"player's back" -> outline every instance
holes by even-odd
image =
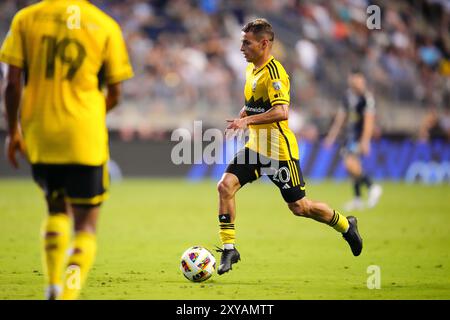
[[[20,11],[16,16],[22,36],[24,61],[28,77],[28,84],[34,89],[42,80],[44,85],[61,90],[68,85],[72,91],[81,90],[92,90],[97,88],[97,74],[103,62],[103,56],[106,42],[114,21],[96,7],[84,0],[46,0],[34,5],[30,6]],[[37,98],[53,95],[53,92],[42,92]]]
[[[100,89],[100,76],[105,74],[107,83],[118,82],[130,77],[132,73],[119,27],[115,21],[86,0],[46,0],[26,8],[16,14],[2,50],[2,61],[24,68],[26,84],[21,104],[21,124],[24,132],[29,158],[32,163],[40,162],[51,163],[75,163],[95,165],[103,163],[107,160],[107,143],[105,98]]]

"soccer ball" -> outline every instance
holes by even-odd
[[[200,246],[194,246],[189,248],[182,254],[181,258],[180,269],[184,276],[189,280],[195,282],[201,282],[206,280],[210,278],[215,270],[216,262],[215,258],[211,252],[204,248]]]

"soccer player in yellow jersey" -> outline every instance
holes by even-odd
[[[221,259],[217,274],[222,274],[231,270],[233,264],[240,260],[240,255],[235,246],[235,220],[236,216],[235,199],[236,192],[247,183],[255,181],[263,174],[267,175],[278,188],[292,213],[297,216],[310,218],[329,225],[342,234],[344,238],[349,244],[354,255],[358,256],[362,249],[362,240],[358,232],[356,218],[351,216],[346,217],[331,208],[326,204],[310,200],[305,197],[305,185],[299,164],[299,153],[296,138],[288,126],[288,111],[290,100],[290,89],[289,78],[283,67],[271,54],[271,50],[274,39],[274,33],[270,24],[264,19],[257,19],[246,24],[242,30],[241,45],[241,51],[249,64],[246,71],[245,96],[245,105],[241,111],[239,119],[228,120],[228,130],[249,129],[250,133],[249,140],[244,149],[238,152],[235,157],[230,163],[218,184],[220,235],[223,246]]]
[[[31,164],[33,178],[44,192],[48,207],[48,214],[42,228],[44,254],[43,259],[47,283],[46,294],[48,299],[76,299],[96,256],[96,227],[100,206],[107,196],[108,184],[107,162],[109,157],[106,113],[117,105],[120,95],[120,83],[133,75],[126,48],[119,25],[111,18],[86,0],[45,0],[20,10],[14,17],[9,31],[0,50],[0,60],[8,65],[7,81],[5,97],[8,131],[6,142],[7,157],[12,165],[17,167],[16,151],[22,151]],[[102,91],[103,83],[107,86],[106,98]]]

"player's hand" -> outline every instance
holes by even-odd
[[[370,152],[370,142],[368,141],[361,141],[360,145],[359,146],[359,151],[360,151],[362,155],[368,155]]]
[[[14,168],[18,168],[19,166],[16,155],[17,150],[18,151],[24,156],[25,156],[25,146],[22,135],[21,135],[19,131],[17,131],[13,134],[7,136],[5,142],[5,152],[10,163]]]
[[[239,114],[240,119],[241,118],[243,118],[247,117],[247,114],[245,110],[243,109],[242,109]]]
[[[241,118],[239,119],[227,119],[228,125],[226,129],[229,130],[233,130],[246,129],[248,125],[247,123],[247,119],[245,118]]]

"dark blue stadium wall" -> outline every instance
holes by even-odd
[[[384,139],[372,143],[370,156],[362,158],[365,171],[371,174],[375,179],[400,181],[405,180],[410,182],[417,181],[432,183],[450,182],[450,144],[437,139],[429,143],[415,142],[408,140],[401,141]],[[325,148],[319,143],[306,143],[299,144],[301,165],[304,176],[311,180],[320,180],[328,178],[339,180],[348,178],[340,155],[340,146],[336,145],[329,149]],[[209,166],[205,164],[193,165],[188,174],[188,179],[197,180],[208,177],[218,180],[227,166],[220,164]]]
[[[363,163],[365,170],[378,180],[410,181],[423,181],[429,183],[450,183],[450,144],[438,139],[428,143],[405,140],[382,139],[372,143],[372,149],[369,157],[364,158]],[[111,171],[114,177],[185,177],[193,181],[208,179],[218,180],[224,171],[227,164],[187,164],[175,165],[171,158],[172,151],[177,142],[167,141],[151,141],[135,140],[125,142],[113,136],[110,142],[111,160],[112,158]],[[304,176],[309,180],[319,181],[328,178],[339,180],[347,178],[339,152],[338,144],[328,150],[319,143],[303,142],[299,144],[300,149],[301,165]],[[25,161],[21,161],[21,168],[17,170],[12,169],[6,162],[3,147],[0,156],[0,177],[30,176],[30,169]],[[225,156],[228,160],[232,157],[233,149],[230,154]],[[1,141],[4,141],[4,134],[0,134]]]

